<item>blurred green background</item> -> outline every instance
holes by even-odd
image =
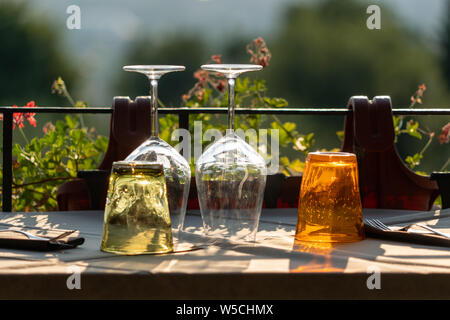
[[[162,0],[144,1],[59,1],[41,0],[32,2],[0,0],[0,105],[24,105],[32,99],[40,106],[68,105],[67,101],[51,93],[51,82],[61,75],[75,99],[86,101],[91,106],[110,106],[114,96],[123,95],[133,97],[147,94],[148,84],[144,76],[122,72],[122,66],[129,64],[186,64],[186,72],[166,76],[160,81],[160,98],[168,106],[179,106],[182,94],[187,92],[194,84],[193,72],[213,54],[222,54],[224,63],[247,63],[249,58],[245,51],[245,45],[257,37],[263,37],[272,53],[270,66],[254,76],[266,80],[270,95],[286,98],[290,107],[344,107],[352,95],[391,95],[394,107],[409,107],[411,96],[422,82],[428,85],[420,108],[443,107],[450,108],[450,0],[424,2],[396,0],[388,1],[329,0],[319,1],[260,0],[236,1],[179,0],[166,3]],[[335,132],[343,128],[343,118],[327,116],[299,116],[295,120],[300,133],[315,132],[316,149],[339,147],[340,143]],[[440,145],[435,137],[418,170],[429,172],[439,169],[450,156],[449,144]],[[415,118],[425,128],[439,135],[441,129],[450,119],[443,116],[424,116]],[[366,27],[367,7],[371,3],[381,6],[381,30],[370,30]],[[81,30],[66,29],[67,7],[72,4],[80,5],[81,13]],[[405,136],[399,142],[399,150],[402,156],[417,153],[426,142]],[[106,136],[109,131],[109,116],[85,116],[88,123]],[[53,115],[37,115],[38,127],[26,126],[27,136],[42,135],[42,125],[57,117]],[[15,133],[15,140],[21,143],[21,137]]]

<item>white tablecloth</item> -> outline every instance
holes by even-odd
[[[80,248],[54,252],[40,252],[0,249],[0,298],[147,298],[170,299],[265,299],[368,298],[450,298],[450,249],[382,240],[368,239],[358,242],[325,247],[299,245],[294,243],[294,238],[297,213],[295,209],[267,209],[262,212],[256,243],[252,244],[217,240],[203,237],[199,212],[188,212],[184,231],[176,245],[176,253],[160,255],[120,256],[99,251],[104,212],[94,211],[35,213],[0,213],[0,228],[19,227],[45,234],[45,229],[78,229],[86,241]],[[390,225],[405,225],[413,222],[422,221],[442,231],[450,233],[450,209],[425,212],[386,210],[364,210],[365,218],[380,218]],[[68,289],[67,280],[74,272],[80,272],[81,289]],[[376,273],[380,276],[381,289],[369,289],[366,281]]]

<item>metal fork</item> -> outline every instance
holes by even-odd
[[[0,230],[0,232],[15,232],[20,233],[28,237],[29,239],[34,240],[42,240],[47,241],[50,239],[48,238],[40,237],[27,232],[21,230],[9,229],[2,229],[4,230]]]
[[[383,231],[392,231],[391,229],[379,220],[377,219],[368,219],[364,221],[366,224],[374,228],[379,229]]]
[[[380,229],[384,231],[392,231],[389,227],[379,220],[377,219],[368,219],[364,222],[371,226],[375,228]],[[415,225],[430,231],[434,233],[450,239],[450,235],[443,233],[423,224],[417,223],[418,224],[413,224],[403,228],[402,229],[406,231],[407,230],[412,226]]]

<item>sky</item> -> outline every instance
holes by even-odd
[[[62,28],[62,34],[75,63],[81,66],[81,72],[83,88],[78,88],[93,105],[98,105],[111,98],[105,79],[115,74],[110,67],[116,65],[128,44],[136,35],[145,34],[161,40],[169,33],[190,33],[206,39],[219,53],[221,44],[238,32],[252,39],[260,36],[267,38],[276,33],[287,5],[298,3],[313,4],[312,0],[187,0],[35,0],[26,2],[33,8],[32,17],[46,19],[51,18],[54,26]],[[392,8],[403,24],[411,29],[421,33],[431,40],[436,39],[442,24],[445,4],[448,0],[376,0],[370,1],[360,0],[368,4],[378,4],[382,10],[387,6]],[[81,30],[67,30],[66,21],[69,15],[65,12],[70,5],[78,5],[81,11]]]
[[[250,33],[275,31],[286,5],[293,4],[310,4],[316,2],[311,0],[202,0],[57,0],[35,0],[30,3],[36,11],[49,14],[61,22],[65,21],[67,15],[65,11],[68,6],[74,4],[80,6],[82,13],[82,29],[97,32],[106,31],[114,33],[118,38],[125,40],[131,37],[143,27],[152,27],[144,31],[156,34],[169,31],[180,31],[180,28],[191,30],[197,29],[207,36],[214,37],[220,37],[225,32],[237,29]],[[429,33],[433,33],[439,26],[440,21],[443,17],[445,3],[449,0],[374,0],[370,1],[360,0],[368,4],[378,4],[382,10],[384,6],[393,8],[402,20],[411,27],[422,29]]]

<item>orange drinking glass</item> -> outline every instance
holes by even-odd
[[[299,201],[296,240],[310,242],[351,242],[364,239],[364,232],[361,201],[359,191],[357,162],[355,154],[340,152],[313,152],[308,154],[302,180]]]

